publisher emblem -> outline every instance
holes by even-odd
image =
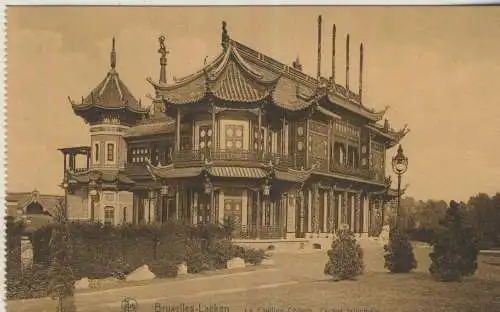
[[[138,311],[137,307],[138,307],[137,301],[134,299],[129,297],[122,299],[121,307],[121,311],[124,312],[136,312]]]

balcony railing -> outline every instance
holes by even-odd
[[[292,155],[277,154],[243,150],[232,150],[216,149],[215,151],[211,150],[183,150],[175,152],[173,156],[173,163],[176,165],[201,165],[205,160],[212,161],[221,161],[229,164],[236,162],[261,163],[270,163],[282,166],[286,168],[294,168]],[[328,163],[327,159],[310,157],[309,162],[309,167],[313,164],[317,165],[316,170],[327,173],[336,173],[372,180],[376,179],[376,174],[372,169],[355,167],[350,164]]]
[[[264,225],[260,226],[254,225],[238,225],[231,236],[236,239],[257,239],[255,238],[264,239],[279,239],[285,237],[285,232],[284,228],[278,225]]]
[[[281,165],[291,167],[292,163],[290,156],[276,153],[266,153],[254,151],[242,150],[228,150],[218,149],[216,150],[182,150],[174,153],[173,162],[175,164],[197,163],[201,163],[206,160],[215,161],[238,162],[262,162],[266,163],[271,162],[275,165]]]

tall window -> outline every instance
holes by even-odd
[[[99,163],[99,155],[100,151],[99,147],[100,147],[99,143],[97,142],[98,143],[94,143],[94,163]]]
[[[224,192],[224,219],[230,219],[237,225],[241,225],[242,211],[242,192],[238,190],[232,190]]]
[[[107,155],[106,160],[109,162],[114,162],[115,160],[115,144],[113,143],[107,143]]]
[[[105,208],[104,206],[104,224],[109,225],[113,225],[114,223],[114,207],[110,206],[106,206]]]
[[[334,145],[335,163],[338,165],[343,165],[345,164],[345,160],[346,154],[344,145],[341,143],[336,142]]]

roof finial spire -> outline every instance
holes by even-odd
[[[229,36],[227,30],[227,25],[226,21],[222,21],[222,33],[221,44],[224,51],[227,50],[229,43]]]
[[[160,49],[159,47],[158,53],[161,55],[160,60],[160,75],[159,82],[162,83],[166,83],[166,70],[167,60],[166,55],[170,52],[166,49],[165,42],[166,38],[163,34],[159,38]]]
[[[345,84],[346,90],[346,98],[350,97],[349,96],[349,77],[350,59],[349,50],[350,40],[350,36],[351,35],[347,34],[346,43],[346,86]]]
[[[331,75],[332,85],[335,85],[335,63],[336,45],[336,26],[337,25],[333,24],[332,35],[332,71]]]
[[[112,42],[111,61],[111,68],[114,69],[115,69],[116,65],[116,59],[115,42],[115,38],[113,35]]]
[[[364,51],[364,47],[362,42],[360,45],[360,56],[359,75],[359,96],[360,104],[362,103],[363,79],[363,67]]]
[[[318,56],[317,63],[317,78],[319,82],[319,80],[321,76],[321,33],[322,21],[322,17],[320,14],[318,17]]]

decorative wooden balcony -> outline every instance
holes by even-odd
[[[180,166],[201,165],[207,160],[213,162],[223,162],[228,164],[235,163],[267,163],[271,162],[275,165],[286,167],[292,167],[293,165],[290,156],[276,153],[275,154],[244,150],[228,150],[218,149],[214,151],[210,150],[182,150],[174,153],[173,161],[174,165]]]

